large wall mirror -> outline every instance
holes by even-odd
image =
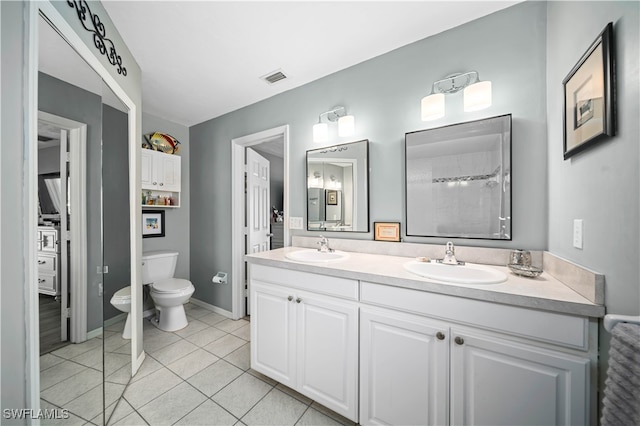
[[[409,133],[405,135],[406,187],[406,227],[408,236],[449,237],[507,240],[511,240],[511,114]]]
[[[369,232],[369,203],[368,140],[360,141],[307,151],[306,156],[307,184],[307,229],[311,231],[362,232]]]
[[[132,138],[132,112],[101,77],[95,64],[77,51],[54,23],[65,24],[47,2],[32,11],[37,14],[38,54],[37,84],[38,144],[37,164],[38,168],[37,212],[38,304],[34,307],[39,317],[39,333],[40,407],[44,409],[64,408],[73,423],[108,424],[132,375],[137,339],[122,338],[126,314],[112,305],[111,299],[115,292],[133,282],[132,230],[131,177],[135,170],[130,162]]]

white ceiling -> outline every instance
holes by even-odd
[[[127,1],[103,0],[104,6],[142,69],[143,112],[187,126],[203,122],[307,83],[395,49],[512,5],[519,1],[267,1]],[[280,69],[289,77],[270,86],[259,78]]]

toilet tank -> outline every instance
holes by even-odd
[[[170,278],[174,277],[174,274],[177,262],[178,252],[172,251],[152,251],[148,252],[144,252],[142,256],[142,280],[143,284],[149,284],[157,281],[161,279]]]

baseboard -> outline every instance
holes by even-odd
[[[103,323],[103,327],[107,327],[112,325],[118,322],[125,320],[128,313],[124,312],[106,320],[105,319]]]
[[[224,316],[228,318],[233,319],[233,315],[232,312],[223,309],[205,302],[199,300],[192,297],[190,300],[191,303],[200,307],[204,308],[213,312]]]
[[[99,327],[99,328],[87,332],[87,340],[100,336],[103,334],[103,327]],[[107,325],[106,323],[105,321],[105,325]]]

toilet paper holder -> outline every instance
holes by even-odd
[[[221,272],[217,272],[217,274],[212,278],[212,282],[215,283],[223,284],[227,282],[227,273]]]

